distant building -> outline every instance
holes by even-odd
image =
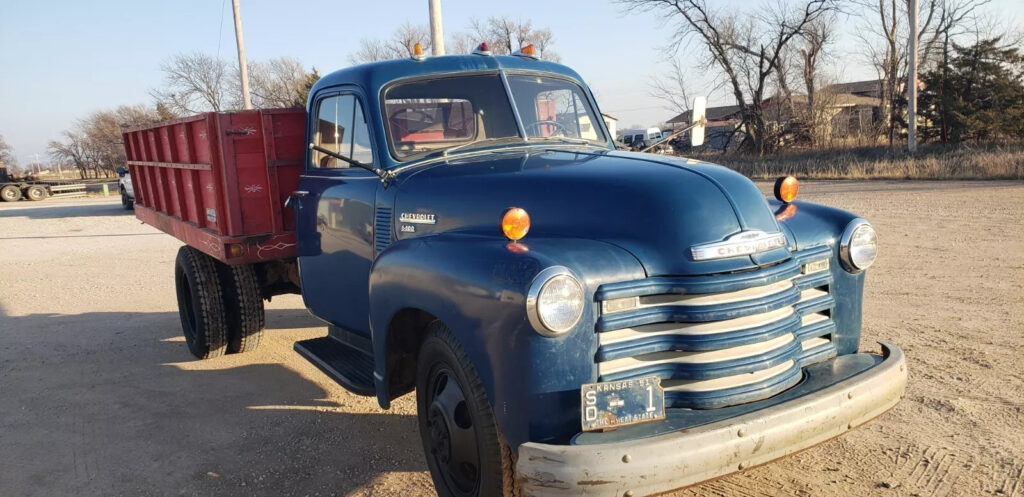
[[[618,119],[608,114],[603,113],[601,114],[612,139],[615,139],[617,136],[617,123]]]
[[[832,84],[824,87],[819,90],[826,93],[841,94],[850,94],[864,97],[881,98],[882,92],[882,79],[869,80],[855,82]]]
[[[831,128],[827,131],[832,137],[839,138],[863,136],[877,132],[881,114],[881,79],[855,82],[827,85],[816,92],[818,102],[825,104],[831,115]],[[722,150],[729,144],[729,140],[742,120],[741,110],[738,105],[707,107],[706,112],[708,121],[705,144],[709,148]],[[768,123],[783,123],[788,126],[801,126],[798,118],[807,107],[808,101],[807,96],[802,94],[792,94],[788,102],[781,102],[773,97],[765,99],[762,103]],[[676,128],[691,124],[691,111],[686,111],[670,119],[666,122]]]

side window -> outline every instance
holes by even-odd
[[[317,106],[317,115],[314,142],[319,146],[355,160],[369,164],[373,162],[372,148],[365,116],[357,99],[352,95],[339,95],[322,99]],[[314,152],[312,156],[314,168],[349,168],[350,164],[320,152]]]

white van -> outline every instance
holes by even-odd
[[[623,130],[620,136],[619,140],[622,144],[634,149],[643,148],[647,147],[661,139],[662,133],[659,128],[649,128],[645,129],[631,129]]]

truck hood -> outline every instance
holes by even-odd
[[[693,160],[638,153],[584,149],[552,150],[526,150],[518,149],[454,158],[401,175],[396,183],[395,215],[398,239],[454,231],[501,236],[500,220],[507,207],[522,207],[531,215],[531,230],[522,241],[528,248],[531,237],[575,237],[599,240],[619,246],[637,258],[649,276],[706,274],[742,270],[783,260],[790,256],[787,247],[754,255],[702,261],[693,260],[691,246],[721,241],[742,231],[759,230],[770,234],[782,231],[764,196],[750,180],[726,168]],[[418,220],[431,219],[435,222],[404,223],[401,219],[403,213],[408,221],[412,214],[427,214]]]

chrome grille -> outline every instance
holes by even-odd
[[[724,407],[770,397],[798,383],[804,366],[834,357],[837,351],[831,339],[836,327],[830,316],[836,303],[830,292],[832,280],[828,263],[832,254],[831,247],[823,246],[792,253],[791,259],[781,264],[742,273],[688,277],[659,277],[636,281],[602,285],[596,293],[602,312],[597,324],[599,346],[596,356],[599,381],[610,381],[653,375],[662,378],[668,406],[702,409]]]

